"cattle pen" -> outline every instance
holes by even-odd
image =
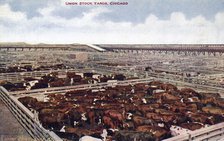
[[[86,69],[81,71],[82,70],[76,69],[61,69],[59,70],[51,70],[37,71],[25,72],[21,72],[5,73],[0,73],[0,80],[3,80],[13,82],[21,82],[24,78],[29,77],[41,77],[47,74],[54,73],[58,73],[60,75],[66,75],[67,72],[89,72],[93,70]]]
[[[2,87],[0,87],[0,93],[1,93],[0,97],[3,102],[4,102],[20,123],[28,132],[34,139],[41,140],[62,140],[53,132],[47,130],[43,128],[37,120],[33,113],[31,112],[23,105],[17,100],[17,98],[28,95],[26,96],[43,97],[45,93],[46,94],[52,94],[50,93],[59,94],[63,94],[68,91],[82,89],[99,89],[103,87],[110,86],[121,85],[125,85],[141,83],[147,83],[154,80],[160,80],[175,84],[176,85],[182,87],[184,86],[196,88],[198,90],[214,91],[219,92],[223,94],[224,90],[223,88],[207,87],[203,85],[193,85],[190,83],[186,83],[168,80],[155,78],[149,78],[145,79],[139,79],[123,81],[114,82],[108,83],[88,84],[73,86],[50,88],[34,90],[26,91],[22,91],[8,92]],[[187,140],[210,140],[219,139],[224,137],[224,123],[220,123],[215,125],[214,125],[201,129],[184,134],[179,135],[165,140],[166,141],[174,141],[178,140],[182,141]]]
[[[10,92],[10,94],[15,96],[16,95],[20,96],[28,94],[28,95],[35,94],[41,94],[46,93],[44,94],[52,93],[56,93],[54,92],[60,93],[64,93],[71,90],[79,89],[98,88],[105,86],[112,85],[125,85],[139,83],[146,83],[155,80],[161,81],[168,82],[180,87],[190,87],[200,91],[214,92],[222,94],[221,95],[221,97],[224,97],[224,88],[208,86],[199,84],[195,84],[179,81],[154,77],[148,77],[150,78],[138,79],[129,80],[114,82],[108,82],[93,84],[88,84],[72,86],[57,87],[42,89],[33,90],[29,91],[18,91]]]

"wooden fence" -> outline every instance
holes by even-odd
[[[18,121],[30,135],[33,139],[43,141],[62,141],[55,133],[47,130],[42,127],[35,119],[34,115],[23,105],[15,98],[14,97],[9,95],[7,91],[2,87],[0,87],[0,98],[8,108]]]

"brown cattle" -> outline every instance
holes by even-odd
[[[212,97],[216,99],[221,98],[221,95],[218,93],[198,93],[200,94],[202,98],[207,97]]]
[[[61,94],[49,94],[48,96],[50,101],[52,102],[56,102],[55,101],[57,102],[66,100],[65,99],[65,96]]]
[[[18,99],[25,107],[30,108],[34,107],[37,102],[38,102],[36,98],[31,97],[27,96],[19,98]]]
[[[158,122],[161,121],[161,116],[160,115],[156,113],[148,112],[147,114],[146,112],[146,117],[150,119],[152,119]]]
[[[153,125],[151,126],[156,125],[156,122],[151,119],[149,119],[139,116],[135,116],[134,115],[133,120],[135,127],[142,125]]]
[[[78,128],[68,127],[66,125],[65,130],[65,132],[70,133],[76,133],[79,129]]]
[[[215,105],[220,106],[218,107],[224,108],[224,99],[220,98],[219,98],[214,101]]]
[[[121,130],[123,131],[119,131],[115,133],[115,136],[113,140],[120,141],[154,141],[156,140],[155,137],[153,137],[152,133],[147,132],[135,131]]]
[[[135,95],[139,97],[140,98],[144,98],[146,94],[145,92],[135,92]]]
[[[198,106],[196,104],[192,103],[193,104],[188,104],[186,108],[190,111],[193,112],[197,112],[198,110]]]
[[[76,76],[76,73],[74,72],[67,72],[67,77],[71,79],[72,78]]]
[[[119,85],[117,86],[113,89],[118,91],[119,92],[123,92],[121,93],[126,92],[131,92],[132,88],[130,85],[121,86]]]
[[[199,95],[197,92],[190,88],[183,88],[180,90],[180,94],[184,97],[188,98],[189,97],[194,97],[194,96],[198,97]]]
[[[144,126],[140,126],[136,128],[136,131],[147,132],[152,133],[154,137],[158,140],[161,140],[167,138],[167,136],[170,136],[170,132],[166,130],[163,128],[157,126],[143,125]]]
[[[148,85],[147,85],[144,83],[139,83],[134,85],[134,90],[137,91],[146,91],[148,89]]]
[[[193,131],[201,128],[205,126],[204,125],[200,123],[183,123],[179,125],[183,128],[185,128]]]
[[[108,126],[110,128],[115,129],[116,128],[115,124],[114,124],[112,119],[111,118],[107,116],[103,116],[103,121],[104,125]]]
[[[35,106],[31,107],[34,109],[38,111],[45,108],[49,108],[56,105],[58,103],[46,102],[39,101],[35,103]]]
[[[177,96],[171,95],[173,94],[165,93],[162,95],[162,99],[165,101],[168,101],[166,100],[171,101],[180,101],[181,98]]]
[[[184,98],[183,101],[185,103],[196,103],[200,102],[200,99],[197,97],[196,96],[192,97]]]
[[[161,81],[152,81],[147,84],[150,86],[159,86],[163,84]]]
[[[213,97],[204,97],[206,98],[202,98],[200,102],[203,104],[208,105],[206,104],[210,104],[211,106],[211,104],[215,105],[215,98]]]
[[[23,78],[24,80],[25,81],[33,81],[38,80],[38,79],[31,77],[27,77]]]
[[[119,112],[115,110],[106,110],[105,113],[105,115],[107,115],[113,119],[117,120],[121,122],[122,122],[124,118],[122,114]]]
[[[173,115],[174,113],[170,111],[163,109],[158,109],[160,108],[156,109],[155,108],[155,113],[161,114],[164,115]]]
[[[61,87],[65,85],[65,81],[62,79],[58,79],[54,81],[49,83],[49,86],[52,87]]]
[[[93,110],[89,110],[88,112],[87,110],[87,117],[89,118],[91,127],[93,128],[95,124],[95,112]]]
[[[216,107],[203,107],[202,110],[203,112],[208,113],[215,114],[219,114],[224,115],[224,110],[222,108]]]
[[[145,105],[140,105],[136,108],[138,108],[138,112],[139,111],[144,115],[148,112],[154,112],[155,108],[149,104]]]
[[[64,122],[64,118],[65,114],[58,111],[59,110],[51,109],[42,109],[39,113],[38,117],[41,122],[42,123],[44,127],[50,128],[54,128],[59,129],[62,127],[62,123]]]
[[[167,83],[168,84],[162,84],[161,83],[160,88],[167,91],[173,91],[177,90],[177,87],[171,84]]]
[[[173,112],[178,112],[176,113],[180,112],[183,113],[189,110],[188,109],[188,108],[184,106],[172,105],[170,106],[168,106],[167,109]]]
[[[123,124],[124,119],[124,115],[123,115],[119,112],[115,110],[106,110],[105,113],[105,115],[109,117],[113,120],[116,127],[121,127]]]
[[[138,108],[138,107],[134,105],[129,103],[130,104],[125,104],[125,108],[124,106],[126,112],[136,112]]]
[[[108,80],[112,80],[112,77],[104,75],[103,76],[98,79],[100,79],[99,82],[107,82]]]
[[[102,132],[102,129],[96,129],[98,130],[90,129],[91,130],[75,127],[77,128],[67,127],[66,125],[65,130],[65,132],[70,133],[76,134],[80,139],[82,136],[93,136],[91,135],[99,134],[99,136]]]
[[[68,97],[74,97],[79,95],[82,96],[87,95],[85,94],[89,93],[89,91],[83,90],[71,90],[73,91],[69,91],[65,93],[65,96]]]
[[[127,121],[129,122],[124,122],[123,125],[123,129],[128,130],[134,130],[135,128],[135,126],[133,122],[131,121]]]
[[[191,120],[189,121],[195,122],[206,123],[207,119],[207,116],[203,116],[205,115],[199,113],[195,113],[189,112],[188,114],[187,112],[187,117]]]

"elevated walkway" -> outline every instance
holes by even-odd
[[[30,136],[26,131],[16,119],[13,115],[1,100],[0,101],[0,118],[1,116],[0,125],[0,141],[11,140],[31,141],[33,140]]]
[[[87,44],[87,46],[101,52],[107,51],[106,50],[98,46],[91,44]]]

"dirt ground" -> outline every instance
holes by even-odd
[[[0,141],[31,141],[33,140],[30,136],[26,131],[19,123],[9,110],[0,99]]]

